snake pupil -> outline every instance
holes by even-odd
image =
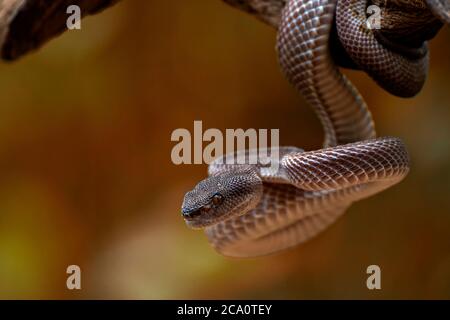
[[[212,199],[212,201],[213,205],[217,206],[221,204],[223,201],[223,196],[219,194],[215,194]]]

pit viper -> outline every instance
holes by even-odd
[[[276,170],[260,164],[235,164],[226,160],[236,160],[240,156],[259,155],[258,150],[249,150],[219,157],[209,165],[207,178],[196,185],[194,189],[186,193],[182,206],[182,216],[189,227],[204,230],[211,245],[221,254],[232,257],[254,257],[275,253],[297,245],[313,237],[326,228],[345,212],[352,203],[377,193],[400,182],[409,172],[409,158],[405,145],[398,137],[377,137],[372,116],[365,102],[354,86],[340,71],[332,52],[336,52],[331,36],[335,33],[344,51],[354,68],[364,70],[385,90],[400,97],[412,97],[420,91],[424,83],[428,68],[428,50],[426,41],[407,47],[401,44],[396,48],[383,43],[368,19],[367,7],[371,4],[366,0],[288,0],[282,11],[277,37],[277,50],[281,69],[291,84],[306,100],[316,113],[324,129],[325,139],[322,150],[306,151],[296,147],[279,147]],[[428,0],[429,9],[436,17],[437,25],[450,21],[448,0]],[[241,0],[225,0],[238,5],[247,5]],[[395,0],[401,3],[414,0]]]

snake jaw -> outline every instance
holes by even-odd
[[[198,216],[201,215],[201,209],[194,209],[194,210],[182,208],[182,214],[184,218],[184,219],[188,221],[194,219]]]

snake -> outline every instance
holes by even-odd
[[[251,156],[259,157],[260,153],[257,149],[246,150],[220,156],[208,165],[208,178],[201,181],[184,196],[181,213],[188,227],[195,229],[203,229],[211,246],[219,253],[227,257],[248,258],[273,254],[296,246],[314,237],[331,225],[355,202],[378,193],[402,181],[410,171],[410,160],[405,144],[397,137],[377,137],[371,112],[356,88],[340,70],[332,54],[331,37],[335,31],[344,50],[356,67],[364,70],[384,89],[397,96],[408,97],[416,95],[423,86],[428,68],[428,49],[425,42],[404,50],[396,50],[382,44],[367,22],[366,10],[369,4],[367,0],[288,0],[282,12],[277,35],[277,53],[282,72],[295,89],[303,96],[318,116],[324,130],[324,141],[322,149],[307,151],[297,147],[284,146],[266,149],[267,154],[278,154],[271,159],[276,165],[242,163],[235,160],[243,156],[246,160]],[[429,0],[429,5],[433,7],[437,18],[448,23],[448,12],[442,9],[446,1]]]

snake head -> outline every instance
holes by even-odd
[[[192,228],[203,228],[219,222],[233,216],[241,215],[255,207],[260,200],[262,193],[262,181],[256,170],[250,167],[224,171],[211,176],[197,184],[193,190],[186,193],[182,206],[182,215],[185,220],[187,225]]]

